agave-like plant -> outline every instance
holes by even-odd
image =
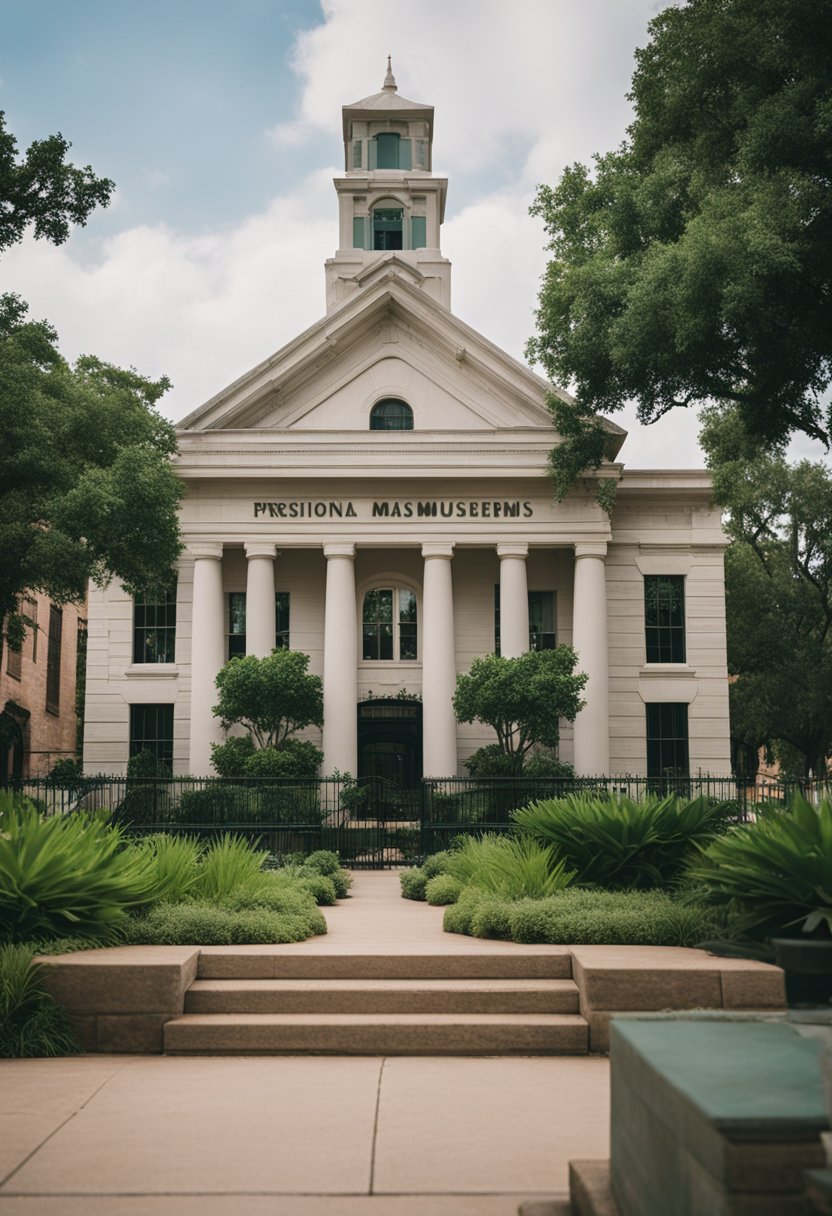
[[[190,893],[196,898],[206,900],[218,900],[235,894],[242,889],[255,889],[263,886],[267,879],[263,872],[263,867],[268,857],[266,852],[257,850],[244,838],[227,833],[212,842],[205,852],[198,869],[197,880]]]
[[[567,886],[573,880],[574,872],[567,869],[565,861],[557,857],[554,847],[540,845],[534,840],[486,834],[479,838],[467,837],[459,848],[448,852],[445,864],[446,873],[457,879],[464,886],[472,886],[484,891],[510,899],[539,898],[553,894]]]
[[[704,797],[686,801],[677,796],[649,796],[641,801],[611,793],[607,795],[575,794],[539,801],[512,813],[519,833],[542,843],[553,845],[569,866],[574,868],[579,882],[610,888],[648,888],[666,886],[679,877],[694,845],[710,840],[722,822],[723,808]]]
[[[689,877],[702,884],[710,901],[729,905],[735,914],[734,927],[738,933],[768,937],[796,928],[805,933],[832,936],[832,800],[827,798],[816,808],[796,792],[785,811],[779,804],[760,804],[756,820],[737,827],[712,841],[689,866]]]
[[[97,818],[79,813],[43,818],[30,800],[18,799],[8,793],[0,794],[0,935],[12,942],[68,936],[98,938],[109,936],[125,921],[127,909],[147,903],[155,897],[156,883],[153,859],[146,851],[125,847],[120,830]]]

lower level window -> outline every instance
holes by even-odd
[[[554,591],[530,591],[528,593],[529,631],[529,650],[533,651],[554,649],[556,645],[555,612],[556,596]],[[500,629],[500,585],[495,583],[494,613],[495,643],[495,652],[498,656],[501,652]]]
[[[173,704],[135,704],[130,706],[130,732],[129,753],[131,757],[143,751],[150,751],[156,759],[172,766],[173,756]]]
[[[417,604],[415,592],[404,588],[378,588],[367,592],[364,598],[362,614],[362,659],[369,660],[413,661],[417,659]]]
[[[651,703],[646,705],[647,773],[649,779],[669,779],[689,776],[688,703]]]
[[[246,654],[246,592],[231,592],[228,598],[228,659]],[[290,596],[287,591],[276,592],[275,599],[276,625],[275,642],[275,649],[290,648]]]

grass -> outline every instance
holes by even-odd
[[[0,1058],[56,1057],[78,1052],[80,1047],[71,1029],[66,1013],[43,988],[40,969],[33,961],[34,951],[30,946],[7,944],[0,947]]]

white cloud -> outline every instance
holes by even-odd
[[[630,114],[624,98],[631,70],[631,54],[656,6],[649,0],[518,0],[510,7],[502,0],[385,0],[323,0],[324,22],[299,36],[293,65],[300,78],[298,116],[267,133],[277,147],[298,147],[313,134],[340,130],[340,106],[380,89],[389,51],[402,93],[436,106],[436,155],[450,178],[448,219],[443,230],[443,251],[454,261],[452,300],[457,315],[518,359],[534,327],[533,312],[545,260],[543,227],[526,214],[538,180],[554,181],[565,163],[617,144]],[[265,211],[199,236],[165,226],[133,226],[93,247],[87,242],[56,247],[30,240],[4,255],[4,290],[16,290],[30,303],[33,316],[46,316],[56,327],[68,358],[87,351],[152,376],[168,373],[175,387],[162,406],[172,419],[180,418],[319,318],[324,312],[324,260],[334,253],[338,238],[337,205],[332,179],[341,165],[316,171],[273,199]],[[688,415],[647,428],[633,426],[623,454],[630,465],[697,465],[696,422]],[[491,184],[483,194],[455,192],[455,179],[467,173]]]

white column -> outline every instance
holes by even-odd
[[[323,775],[331,775],[335,770],[357,776],[357,623],[354,563],[355,545],[346,543],[324,544],[323,549],[327,562],[324,637],[324,666],[323,687],[324,709],[323,744],[324,757]]]
[[[217,700],[215,679],[225,662],[225,623],[222,572],[222,543],[203,542],[188,546],[194,559],[191,649],[191,684],[189,773],[195,776],[213,776],[211,761],[211,743],[222,743],[223,733],[219,721],[211,711]]]
[[[457,772],[456,721],[452,704],[456,683],[453,595],[451,563],[454,547],[452,543],[426,543],[421,546],[424,562],[422,624],[421,633],[423,716],[423,770],[426,777],[442,778],[455,776]]]
[[[247,560],[246,613],[246,653],[262,658],[270,655],[275,647],[276,622],[274,568],[276,549],[275,544],[248,542],[244,546]]]
[[[529,650],[529,621],[526,561],[528,554],[528,544],[497,544],[497,554],[500,560],[500,654],[508,658],[518,657]]]
[[[578,670],[587,674],[589,678],[583,693],[586,704],[577,717],[574,726],[574,767],[578,776],[608,775],[609,771],[608,639],[605,564],[607,545],[603,543],[576,543],[575,556],[573,604],[573,646],[578,655]]]

